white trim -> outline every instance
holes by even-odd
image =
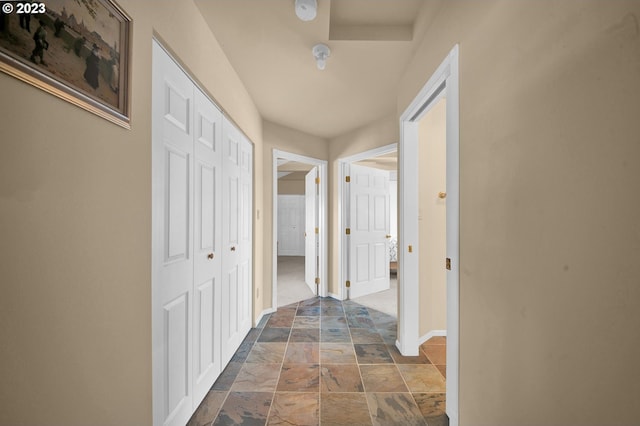
[[[327,211],[328,175],[327,169],[329,165],[327,161],[275,149],[273,149],[272,158],[272,308],[277,310],[277,211],[278,181],[277,177],[278,169],[278,159],[283,159],[312,165],[318,167],[318,175],[320,180],[318,201],[319,205],[319,215],[318,219],[319,227],[319,269],[318,273],[320,281],[319,294],[322,297],[326,297],[328,290],[328,215]]]
[[[418,296],[419,271],[418,218],[418,187],[411,182],[418,182],[418,121],[446,91],[446,131],[447,157],[446,164],[447,184],[447,257],[452,259],[452,268],[447,274],[447,409],[451,426],[458,426],[459,398],[459,182],[459,47],[456,45],[421,90],[400,118],[399,174],[399,203],[401,207],[399,214],[398,276],[399,286],[399,325],[397,346],[403,355],[417,355],[420,340],[418,336],[419,309]],[[413,245],[413,251],[409,255],[407,247]]]
[[[447,335],[447,330],[433,330],[428,333],[422,336],[418,339],[419,345],[421,345],[433,337],[446,337]]]
[[[339,295],[334,293],[328,293],[328,297],[330,297],[337,300],[341,301],[345,299],[341,299]]]
[[[349,263],[346,233],[339,231],[345,228],[346,221],[348,204],[347,199],[349,195],[344,189],[345,178],[349,173],[349,168],[351,163],[398,151],[398,143],[393,143],[356,154],[338,159],[338,165],[337,169],[338,175],[338,219],[337,221],[340,238],[338,248],[338,252],[339,266],[338,264],[340,282],[339,289],[339,300],[345,300],[347,297],[346,283],[349,273],[348,267]]]

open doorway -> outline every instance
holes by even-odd
[[[397,144],[393,144],[340,159],[340,187],[339,194],[342,206],[339,217],[340,227],[345,229],[341,242],[340,268],[343,279],[341,298],[354,300],[358,303],[397,318],[397,258],[396,254],[397,238]]]
[[[274,241],[273,262],[273,308],[284,306],[318,295],[325,296],[327,292],[326,273],[326,177],[326,161],[275,150],[273,154],[273,237]]]
[[[436,330],[424,331],[433,325],[427,325],[432,318],[426,318],[425,311],[434,312],[433,306],[427,306],[431,302],[443,304],[432,299],[445,295],[445,330],[439,330],[446,333],[445,357],[446,385],[446,413],[452,426],[458,425],[459,367],[459,274],[460,268],[459,245],[459,105],[458,46],[455,46],[418,94],[400,118],[401,137],[399,147],[399,203],[401,207],[399,218],[399,321],[397,346],[404,356],[417,355],[421,343],[435,336]],[[420,155],[421,150],[436,163],[425,164],[428,160]],[[440,288],[427,288],[424,283],[429,280]],[[424,260],[430,250],[434,253],[429,260]],[[440,134],[434,140],[433,134]]]

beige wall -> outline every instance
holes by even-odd
[[[278,195],[305,195],[305,177],[307,172],[294,172],[290,174],[279,179],[278,180]]]
[[[638,23],[640,1],[443,1],[399,88],[398,111],[403,111],[452,47],[460,44],[460,349],[460,425],[554,425],[635,424],[640,416],[637,400],[640,393],[640,341],[637,337],[640,326],[640,192],[637,187],[640,180],[640,119],[640,38]]]
[[[264,240],[263,244],[264,260],[264,269],[263,276],[265,293],[262,300],[264,310],[272,307],[272,278],[273,230],[272,225],[273,217],[272,213],[273,207],[273,150],[275,149],[322,160],[328,160],[329,156],[328,140],[313,136],[282,126],[264,120],[263,125],[263,139],[264,143],[262,184],[264,189]]]
[[[419,308],[420,316],[419,335],[424,336],[430,332],[440,330],[446,330],[446,271],[445,267],[446,249],[446,200],[438,197],[439,192],[446,192],[446,102],[443,98],[419,121],[419,185],[419,211],[418,215],[419,237]]]
[[[399,121],[395,115],[390,115],[374,121],[370,124],[341,136],[331,139],[329,146],[330,155],[329,168],[328,172],[329,176],[329,272],[330,279],[329,286],[329,292],[335,295],[339,294],[340,283],[339,256],[340,231],[338,227],[338,172],[338,159],[358,154],[376,148],[398,142],[399,132]]]
[[[192,2],[118,0],[133,19],[132,50],[132,130],[123,129],[4,74],[0,74],[2,131],[2,153],[0,157],[0,275],[2,283],[0,310],[0,425],[43,425],[150,425],[152,420],[151,393],[151,131],[151,39],[155,30],[256,145],[256,209],[262,209],[262,123],[256,108]],[[261,249],[255,252],[255,276],[262,275]],[[255,232],[256,247],[262,246],[262,224],[257,220]],[[202,46],[207,46],[207,55],[203,55]]]

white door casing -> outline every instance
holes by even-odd
[[[387,171],[351,164],[350,168],[349,199],[349,225],[350,233],[347,238],[349,245],[349,265],[350,297],[354,298],[385,290],[390,288],[389,265],[389,241],[387,237],[389,233],[389,175]]]
[[[318,175],[318,168],[315,167],[307,173],[305,177],[305,277],[305,281],[313,293],[317,295],[318,291],[315,280],[318,275],[318,234],[315,232],[318,227],[318,185],[316,182]]]
[[[305,195],[278,195],[278,255],[283,256],[305,256]]]
[[[442,94],[446,92],[446,188],[447,192],[446,205],[447,258],[451,259],[451,269],[447,271],[447,396],[447,412],[451,426],[457,426],[459,422],[459,319],[460,315],[459,296],[459,273],[460,269],[459,230],[460,206],[459,193],[459,46],[455,45],[400,118],[399,173],[399,241],[398,245],[399,313],[398,348],[404,356],[418,355],[418,330],[419,310],[418,297],[419,267],[418,263],[419,249],[417,237],[418,233],[418,209],[417,196],[418,168],[417,157],[419,141],[417,123]],[[413,251],[407,250],[410,245]]]
[[[153,406],[154,425],[183,425],[191,417],[193,400],[192,383],[193,266],[192,246],[193,226],[192,214],[193,210],[193,84],[155,42],[153,48],[153,90],[154,94],[152,108],[153,119],[152,168],[153,215],[152,224],[152,309],[153,379],[154,383]]]

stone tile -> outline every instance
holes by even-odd
[[[374,425],[387,426],[404,426],[408,425],[417,426],[428,426],[410,393],[366,393],[372,419]]]
[[[246,342],[243,342],[235,353],[232,357],[230,362],[239,362],[241,363],[245,361],[252,348],[254,344],[254,342],[250,342],[244,341]]]
[[[296,316],[293,324],[293,328],[320,328],[320,317],[316,316],[307,317],[305,316]]]
[[[279,313],[273,314],[267,323],[265,328],[290,328],[292,327],[295,315],[295,311],[291,311],[290,313]]]
[[[249,392],[272,392],[275,390],[280,372],[281,364],[253,364],[245,363],[238,374],[231,388],[232,391]]]
[[[395,345],[387,345],[387,348],[392,357],[397,364],[430,364],[430,362],[424,354],[419,350],[417,356],[403,356],[398,349]]]
[[[320,343],[289,343],[286,352],[284,359],[284,364],[317,364],[320,362],[319,355]]]
[[[359,366],[364,386],[366,392],[408,392],[408,389],[396,365],[390,364],[384,365],[361,365]]]
[[[265,424],[273,396],[273,393],[253,392],[231,392],[228,397],[213,424],[215,426],[239,425],[262,426]]]
[[[242,363],[234,362],[230,362],[220,375],[214,384],[211,389],[214,390],[229,390],[231,387],[243,365]]]
[[[395,345],[395,344],[397,340],[397,335],[396,331],[389,332],[389,331],[382,330],[378,330],[378,331],[382,338],[384,342],[388,345]]]
[[[372,425],[371,418],[368,408],[366,397],[364,393],[321,393],[321,412],[320,416],[322,426],[349,426],[354,425],[361,426]]]
[[[359,364],[374,364],[393,363],[393,360],[387,349],[385,344],[354,344],[357,360]]]
[[[243,341],[243,343],[251,342],[252,343],[256,341],[262,331],[262,329],[254,328],[252,328],[247,335]]]
[[[442,365],[446,365],[446,345],[422,345],[421,348],[426,355],[428,357],[432,364]]]
[[[299,306],[296,315],[299,316],[320,316],[320,311],[321,307],[318,305],[316,306]]]
[[[217,415],[227,396],[228,392],[224,391],[209,391],[208,393],[187,424],[187,426],[209,426],[213,422]]]
[[[442,375],[445,379],[446,381],[446,365],[436,365],[437,368]]]
[[[318,297],[314,297],[300,302],[298,306],[300,309],[300,307],[317,306],[315,307],[320,306],[322,302],[322,298]]]
[[[320,345],[320,364],[355,364],[356,360],[354,346],[350,343],[328,343],[322,342]]]
[[[291,342],[318,342],[320,339],[320,329],[299,328],[297,329],[293,329],[289,340]]]
[[[335,299],[331,297],[327,297],[325,298],[320,298],[321,306],[338,306],[342,307],[342,301]]]
[[[348,328],[326,329],[322,328],[320,332],[320,342],[334,342],[351,343],[351,336]]]
[[[290,311],[296,311],[298,306],[300,302],[294,302],[294,303],[283,306],[277,308],[277,312]]]
[[[334,365],[322,365],[320,369],[321,373],[320,377],[321,383],[321,392],[363,392],[364,390],[360,376],[360,373],[357,365],[353,364],[336,364]]]
[[[347,320],[345,316],[328,316],[323,318],[322,316],[320,324],[321,328],[326,329],[348,328]]]
[[[447,340],[446,336],[435,336],[430,338],[430,339],[423,343],[423,345],[446,345],[447,341]]]
[[[367,316],[362,316],[358,315],[354,316],[347,315],[347,320],[349,327],[358,328],[363,328],[376,329],[375,325],[371,319]]]
[[[293,425],[300,426],[314,426],[319,425],[319,394],[315,393],[276,393],[274,399],[267,424],[269,426],[283,425],[289,426]]]
[[[414,393],[413,396],[423,416],[427,419],[427,423],[431,426],[430,418],[435,418],[440,417],[446,413],[446,393]]]
[[[384,343],[384,342],[381,336],[375,329],[359,328],[350,328],[351,335],[353,342],[361,344],[366,343]]]
[[[289,328],[264,328],[263,331],[257,341],[260,342],[286,342],[288,341],[291,329]]]
[[[344,311],[342,307],[343,306],[336,305],[332,305],[326,306],[322,305],[321,308],[321,316],[342,316],[344,315]]]
[[[364,307],[354,302],[349,302],[351,303],[343,303],[343,306],[346,314],[350,316],[361,315],[369,316],[368,308]]]
[[[270,318],[271,315],[270,314],[262,317],[262,318],[256,326],[257,329],[261,330],[266,324]]]
[[[282,363],[287,343],[276,343],[256,342],[254,345],[246,360],[246,363],[278,364]]]
[[[397,365],[411,392],[446,392],[446,384],[444,379],[436,367],[430,364],[428,365]]]
[[[315,364],[284,364],[282,369],[277,387],[277,391],[308,392],[318,392],[319,388],[319,365]]]

